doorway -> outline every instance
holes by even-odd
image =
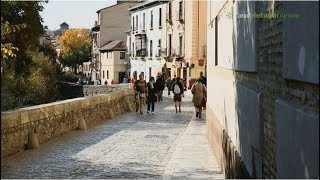
[[[119,81],[117,82],[122,83],[123,83],[123,80],[125,76],[125,72],[119,72]]]

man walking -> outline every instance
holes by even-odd
[[[159,73],[158,74],[156,81],[156,87],[158,91],[157,90],[158,97],[158,101],[162,101],[162,97],[163,91],[165,87],[165,82],[162,75]]]
[[[143,76],[141,73],[139,76],[139,80],[135,81],[134,86],[135,93],[136,105],[136,111],[137,113],[140,109],[140,114],[143,114],[143,108],[145,104],[146,100],[146,96],[147,86],[146,82],[143,78]]]

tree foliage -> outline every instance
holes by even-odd
[[[19,50],[17,46],[16,48],[12,43],[9,42],[5,43],[7,41],[7,37],[11,35],[13,33],[17,32],[26,27],[26,26],[23,22],[23,24],[14,25],[10,25],[8,21],[1,20],[1,51],[2,59],[7,59],[11,57],[16,57],[16,55],[14,51],[18,51]]]
[[[40,46],[39,39],[44,33],[42,23],[42,19],[38,12],[43,10],[42,5],[43,1],[1,1],[1,51],[3,59],[1,61],[1,111],[8,110],[26,106],[51,102],[55,100],[57,92],[56,84],[57,78],[56,71],[53,65],[53,61],[55,53],[51,47],[44,47]]]
[[[57,38],[59,43],[62,50],[61,51],[62,58],[61,59],[63,65],[74,68],[74,70],[80,65],[84,62],[88,61],[90,58],[91,43],[89,30],[88,31],[84,29],[70,29],[72,30],[67,30],[62,36],[58,36]]]
[[[39,45],[39,39],[44,32],[42,22],[43,21],[39,13],[39,12],[43,10],[43,1],[2,1],[1,4],[1,18],[4,25],[7,20],[8,24],[3,28],[7,29],[6,32],[10,31],[11,33],[6,33],[5,38],[1,40],[3,44],[7,44],[6,48],[15,47],[11,50],[15,50],[19,49],[19,51],[15,51],[15,67],[14,71],[16,75],[24,75],[29,73],[29,65],[32,61],[26,56],[25,52],[29,49],[36,49]],[[13,30],[20,26],[25,28],[19,28],[19,31],[11,31],[13,27],[17,27]],[[11,28],[7,28],[9,24]],[[6,51],[9,53],[11,51]],[[5,53],[5,50],[2,52]]]
[[[57,75],[54,67],[47,57],[46,57],[41,53],[37,52],[27,51],[26,53],[27,57],[31,59],[32,63],[30,65],[30,73],[27,77],[21,76],[16,76],[14,72],[14,66],[12,66],[13,61],[9,61],[2,65],[3,69],[1,80],[1,107],[2,111],[27,106],[45,103],[51,102],[56,99],[57,90],[56,83]]]

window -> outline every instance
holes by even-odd
[[[153,11],[151,11],[151,17],[150,28],[153,29]]]
[[[105,71],[103,71],[103,78],[105,78]]]
[[[152,57],[153,53],[152,49],[153,51],[153,44],[151,43],[153,43],[151,39],[150,42],[150,57]]]
[[[145,35],[135,36],[136,40],[134,41],[136,42],[135,47],[135,52],[137,57],[142,57],[146,56],[147,52],[146,49],[147,51],[147,44],[146,35],[144,34]]]
[[[169,54],[168,55],[170,56],[172,52],[171,53],[172,41],[172,34],[169,34],[169,39],[168,50]]]
[[[161,39],[159,39],[158,42],[158,56],[161,56]]]
[[[132,43],[132,55],[135,55],[134,48],[134,43]]]
[[[162,25],[162,10],[163,9],[159,8],[159,27],[163,26]]]
[[[182,9],[183,11],[182,1],[180,1],[179,4],[179,20],[182,19],[182,11],[183,13]]]
[[[168,11],[169,15],[169,20],[171,20],[172,16],[172,4],[173,3],[169,2],[169,13]]]
[[[128,46],[129,44],[128,52],[131,53],[130,50],[131,52],[131,37],[129,37],[129,41]]]
[[[145,13],[143,13],[143,30],[145,30]]]
[[[120,52],[120,59],[125,59],[125,52]]]
[[[134,32],[135,29],[135,20],[133,15],[132,20],[132,28]]]
[[[151,77],[152,69],[153,68],[149,67],[149,79]]]
[[[138,15],[136,15],[136,28],[134,29],[138,30]]]
[[[107,79],[109,79],[109,71],[107,71]]]
[[[112,52],[110,52],[110,58],[112,58]]]
[[[107,58],[108,60],[108,52],[106,52]]]
[[[184,37],[180,36],[179,39],[179,54],[182,55],[182,48],[183,44],[182,41],[183,39],[182,38]]]

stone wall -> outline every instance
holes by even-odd
[[[133,89],[133,84],[129,83],[125,83],[125,84],[105,85],[83,85],[83,92],[84,96],[89,96],[99,94],[106,94],[111,92],[116,91],[123,89]]]
[[[13,111],[1,112],[1,157],[8,156],[17,152],[22,151],[28,148],[27,144],[30,144],[30,135],[35,133],[37,136],[40,144],[56,137],[62,135],[80,128],[84,121],[86,125],[91,125],[99,121],[104,121],[127,112],[131,111],[134,104],[134,93],[132,89],[124,89],[104,94],[78,98],[40,105],[23,108]]]
[[[89,96],[100,94],[105,94],[123,89],[131,89],[133,88],[133,84],[129,83],[124,84],[106,85],[83,85],[75,83],[65,82],[58,82],[59,96],[59,100],[63,100],[68,99],[80,97]]]
[[[257,20],[257,51],[258,73],[235,72],[236,81],[245,83],[249,86],[257,88],[262,93],[261,100],[261,109],[262,135],[261,152],[263,160],[263,178],[315,178],[319,176],[310,170],[316,167],[313,166],[320,166],[314,164],[310,167],[302,167],[298,170],[291,167],[291,171],[282,174],[277,167],[278,162],[283,164],[288,163],[290,159],[303,158],[308,159],[307,156],[301,157],[304,150],[301,143],[296,140],[293,145],[287,144],[287,153],[296,152],[297,154],[288,159],[284,158],[284,154],[280,154],[276,147],[281,147],[284,141],[278,141],[277,138],[282,137],[282,133],[290,132],[288,129],[294,128],[297,124],[302,123],[310,124],[310,126],[305,126],[305,130],[311,132],[319,133],[319,130],[313,128],[319,120],[319,116],[312,122],[303,122],[306,118],[300,119],[303,121],[295,123],[295,121],[300,115],[289,116],[289,114],[285,115],[291,118],[289,123],[281,129],[277,130],[280,126],[280,121],[284,122],[287,118],[282,118],[277,121],[279,115],[276,114],[276,100],[280,98],[292,102],[302,109],[309,110],[308,114],[319,114],[319,82],[314,84],[302,81],[291,80],[285,77],[284,71],[288,70],[285,66],[285,61],[289,61],[288,64],[294,65],[294,60],[292,56],[289,60],[285,60],[284,51],[286,51],[290,54],[298,53],[293,49],[288,49],[286,41],[293,40],[297,37],[288,37],[284,38],[288,32],[285,31],[284,24],[289,23],[293,24],[301,21],[314,26],[318,20],[313,22],[306,18],[307,14],[298,13],[307,19],[265,19]],[[304,3],[290,2],[276,2],[269,1],[256,3],[258,12],[270,13],[274,11],[275,13],[297,13],[296,9],[300,9]],[[289,31],[301,29],[297,36],[302,36],[304,40],[310,35],[317,40],[316,36],[319,32],[315,29],[306,34],[303,26],[297,26]],[[308,137],[307,133],[299,130],[295,127],[294,134],[301,137]],[[314,145],[307,150],[311,153],[319,154],[319,146]],[[288,164],[296,166],[304,166],[296,162]],[[304,71],[306,72],[311,71],[310,67],[306,65]],[[304,139],[313,143],[315,137]],[[303,173],[297,176],[297,171],[306,171],[304,176]],[[289,11],[288,7],[293,5],[295,9]],[[315,59],[307,59],[310,61],[320,61]],[[308,5],[312,7],[312,2],[307,2]],[[311,162],[300,162],[304,164],[313,163]],[[317,74],[313,74],[315,78],[319,76]],[[293,44],[301,44],[298,41]],[[299,72],[291,72],[295,74],[299,74]],[[311,14],[316,12],[311,10]],[[318,52],[319,47],[315,48]],[[301,149],[296,151],[296,148]]]
[[[208,85],[207,124],[208,139],[220,161],[227,178],[234,178],[247,177],[246,170],[251,177],[260,178],[319,178],[319,135],[319,81],[318,77],[319,69],[319,35],[318,2],[281,2],[277,1],[251,2],[255,6],[245,6],[254,8],[250,13],[300,13],[300,19],[269,18],[253,19],[254,23],[248,23],[243,27],[231,27],[249,21],[245,19],[232,19],[240,23],[232,23],[232,20],[226,18],[226,14],[238,3],[249,3],[244,1],[228,2],[210,2],[208,36],[212,41],[208,43],[208,58]],[[246,46],[246,42],[252,42],[255,48],[254,62],[248,61],[249,58],[239,56],[236,47],[240,44],[245,49],[253,49]],[[250,30],[254,28],[255,36],[249,41],[241,41],[239,34],[243,28]],[[226,41],[231,40],[218,50],[219,43],[216,39]],[[253,62],[253,69],[240,68],[248,65]],[[221,61],[225,61],[229,66],[221,66]],[[242,36],[251,37],[243,32]],[[229,37],[225,29],[230,31]],[[220,26],[220,30],[214,26]],[[220,20],[214,18],[218,16]]]

